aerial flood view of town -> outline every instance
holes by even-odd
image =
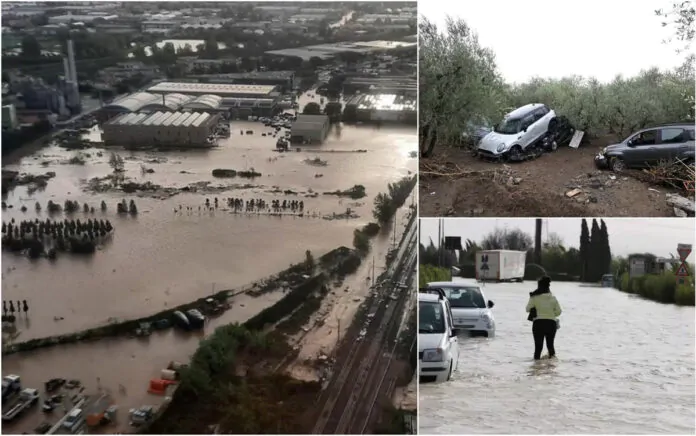
[[[3,2],[2,263],[2,433],[77,434],[152,433],[414,433],[416,429],[415,348],[417,225],[417,14],[415,2],[374,3],[230,2]]]

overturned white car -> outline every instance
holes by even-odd
[[[497,159],[502,158],[513,160],[521,160],[529,149],[544,139],[550,137],[549,133],[557,131],[558,121],[556,113],[543,104],[535,103],[523,106],[505,115],[502,121],[489,133],[480,140],[477,151],[480,157]],[[558,147],[558,141],[552,140],[545,143],[545,147],[552,151]]]

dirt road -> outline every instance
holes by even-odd
[[[432,159],[420,159],[420,216],[518,216],[577,217],[591,216],[624,217],[674,216],[673,209],[665,202],[665,194],[676,191],[663,187],[653,186],[632,177],[633,172],[617,175],[610,171],[596,170],[593,156],[609,141],[600,141],[592,144],[582,145],[576,150],[566,146],[533,160],[517,163],[506,164],[481,160],[462,149],[441,147]],[[578,188],[581,192],[570,199],[565,193]]]

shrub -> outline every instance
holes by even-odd
[[[422,287],[426,286],[428,282],[441,281],[447,281],[451,279],[450,271],[446,268],[442,268],[430,265],[421,264],[419,267],[419,286]]]
[[[688,283],[683,285],[679,285],[676,287],[675,298],[675,303],[681,305],[694,306],[696,302],[695,299],[695,291],[693,283]]]

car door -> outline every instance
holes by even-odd
[[[688,147],[688,134],[685,129],[678,127],[666,127],[661,129],[660,128],[659,143],[656,145],[654,153],[649,156],[651,159],[650,163],[656,163],[660,161],[674,161],[682,155],[685,147]]]
[[[534,111],[522,118],[520,125],[521,130],[520,133],[520,140],[518,141],[524,151],[527,147],[534,142],[535,135],[534,126],[535,116]]]
[[[533,142],[538,140],[547,133],[550,119],[549,113],[549,109],[543,104],[542,106],[536,109],[534,113],[535,117],[534,118],[535,120],[533,125],[534,133],[534,137]]]
[[[450,350],[453,357],[453,370],[456,370],[458,367],[459,353],[458,340],[457,335],[453,334],[454,328],[453,318],[451,308],[449,301],[445,299],[444,301],[445,307],[447,330],[449,338]]]
[[[659,134],[658,129],[649,129],[638,133],[631,137],[628,142],[628,146],[623,154],[624,162],[630,167],[643,167],[651,160],[651,156],[655,155],[657,150],[658,134]]]

